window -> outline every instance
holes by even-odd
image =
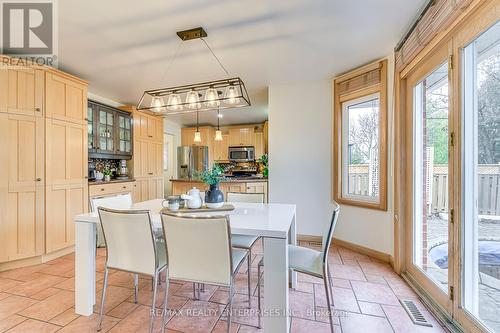
[[[387,73],[387,61],[383,60],[346,74],[335,80],[334,140],[334,176],[334,199],[340,203],[377,209],[386,210],[386,176],[387,172],[386,159],[386,135],[387,93],[386,89]]]

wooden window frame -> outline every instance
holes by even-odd
[[[334,79],[334,99],[333,122],[334,133],[333,148],[333,194],[334,200],[341,204],[350,205],[365,208],[387,211],[387,172],[388,168],[387,153],[387,134],[388,126],[387,122],[388,112],[388,95],[387,91],[388,61],[383,59],[354,70]],[[379,163],[380,167],[379,176],[379,198],[377,202],[349,197],[343,196],[343,140],[343,103],[375,94],[379,94],[380,105],[379,110]],[[349,80],[360,78],[367,74],[376,70],[380,70],[380,77],[378,82],[346,93],[344,94],[340,93],[340,86]]]

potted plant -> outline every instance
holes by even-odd
[[[223,206],[224,202],[224,196],[222,192],[219,188],[219,182],[225,179],[223,175],[224,171],[223,167],[218,164],[214,163],[212,168],[204,171],[200,173],[200,178],[205,184],[209,185],[209,190],[205,194],[205,202],[208,208],[219,208]]]
[[[108,167],[105,167],[103,170],[104,180],[106,181],[110,181],[112,172],[111,171]]]
[[[265,154],[261,156],[261,157],[258,161],[262,166],[263,167],[262,171],[262,175],[267,178],[268,176],[268,156],[269,155]]]

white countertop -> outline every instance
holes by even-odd
[[[292,221],[296,212],[296,206],[293,204],[280,204],[232,203],[235,207],[235,210],[226,212],[200,213],[190,213],[189,215],[230,215],[231,232],[241,234],[280,238],[286,238]],[[162,199],[157,199],[138,203],[133,205],[132,209],[141,209],[150,210],[153,223],[157,228],[161,228],[161,222],[159,213],[162,208]],[[96,211],[91,213],[81,214],[75,217],[75,223],[99,223],[100,222]]]

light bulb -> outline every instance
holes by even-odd
[[[201,133],[198,131],[196,131],[194,137],[194,142],[198,142],[198,143],[202,141],[201,138]]]
[[[199,103],[199,97],[198,93],[193,90],[192,90],[187,93],[186,98],[187,107],[190,109],[197,109],[201,107],[201,103]]]
[[[220,106],[220,102],[218,99],[218,93],[216,89],[214,88],[208,88],[205,93],[205,105],[208,107],[215,107],[213,108]]]
[[[169,95],[167,101],[167,109],[174,111],[182,110],[182,101],[180,95],[176,93],[172,93],[174,94]]]
[[[237,88],[233,85],[231,85],[227,87],[224,95],[225,100],[223,101],[227,104],[236,104],[240,102],[240,98],[238,96],[238,92]]]
[[[151,108],[152,106],[154,109],[154,111],[158,112],[162,111],[162,107],[164,103],[163,102],[163,98],[160,96],[153,96],[151,104]]]
[[[216,130],[215,135],[215,141],[223,141],[222,132],[221,130]]]

